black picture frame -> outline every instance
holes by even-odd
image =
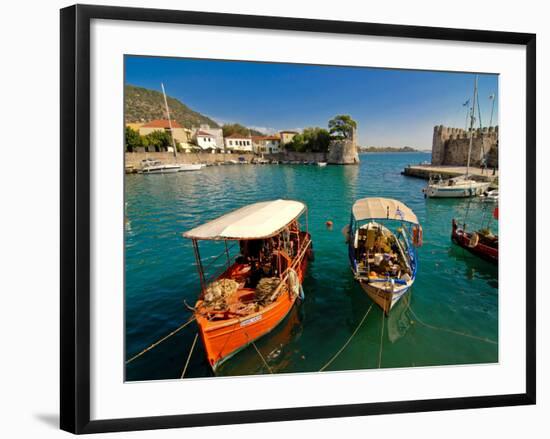
[[[61,145],[61,272],[60,305],[61,309],[60,358],[60,428],[73,433],[89,433],[263,422],[414,412],[535,404],[536,398],[536,200],[536,34],[320,20],[119,7],[77,5],[61,9],[60,31]],[[526,358],[525,393],[485,396],[277,409],[216,413],[188,414],[121,419],[90,420],[90,153],[90,23],[92,19],[118,20],[299,31],[456,41],[512,44],[526,46],[526,146],[527,150],[526,233]]]

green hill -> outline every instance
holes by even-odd
[[[148,122],[155,119],[166,119],[164,101],[162,93],[157,91],[130,85],[125,85],[125,123],[138,122]],[[207,124],[214,128],[220,127],[215,121],[191,109],[177,99],[167,96],[168,105],[170,110],[171,118],[187,128],[197,127],[203,124]]]

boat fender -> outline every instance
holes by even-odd
[[[418,223],[417,225],[413,226],[412,230],[413,238],[413,243],[415,247],[421,247],[423,243],[423,232],[422,228]]]
[[[479,242],[479,236],[478,234],[474,232],[471,236],[469,240],[468,245],[469,248],[473,248],[477,246]]]
[[[292,295],[299,298],[301,286],[297,272],[293,269],[290,269],[289,272],[288,276],[288,280],[289,290],[291,294]]]

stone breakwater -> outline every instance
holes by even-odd
[[[241,156],[248,162],[256,156],[250,153],[243,154],[201,153],[179,153],[175,158],[172,152],[127,152],[125,155],[125,165],[137,168],[140,167],[141,161],[146,159],[157,160],[164,164],[176,163],[181,164],[201,163],[212,164],[223,163],[232,160],[238,160]]]

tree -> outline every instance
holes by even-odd
[[[354,131],[357,127],[357,123],[348,115],[337,115],[327,123],[331,134],[335,139],[351,139]]]
[[[132,152],[143,145],[142,138],[137,130],[132,129],[132,128],[127,126],[125,132],[125,144],[126,142],[125,148],[127,152]]]
[[[250,135],[261,136],[266,135],[258,130],[251,129],[237,123],[231,124],[225,124],[222,126],[223,136],[226,137],[233,135],[231,134],[236,134],[240,135],[244,137],[248,137]]]
[[[147,140],[146,141],[148,146],[154,147],[157,152],[161,151],[168,148],[170,146],[172,146],[172,140],[169,132],[162,130],[155,130],[143,137]]]
[[[303,132],[294,136],[291,142],[286,145],[287,149],[298,152],[326,152],[328,149],[330,141],[330,133],[325,129],[317,127],[304,128]]]

